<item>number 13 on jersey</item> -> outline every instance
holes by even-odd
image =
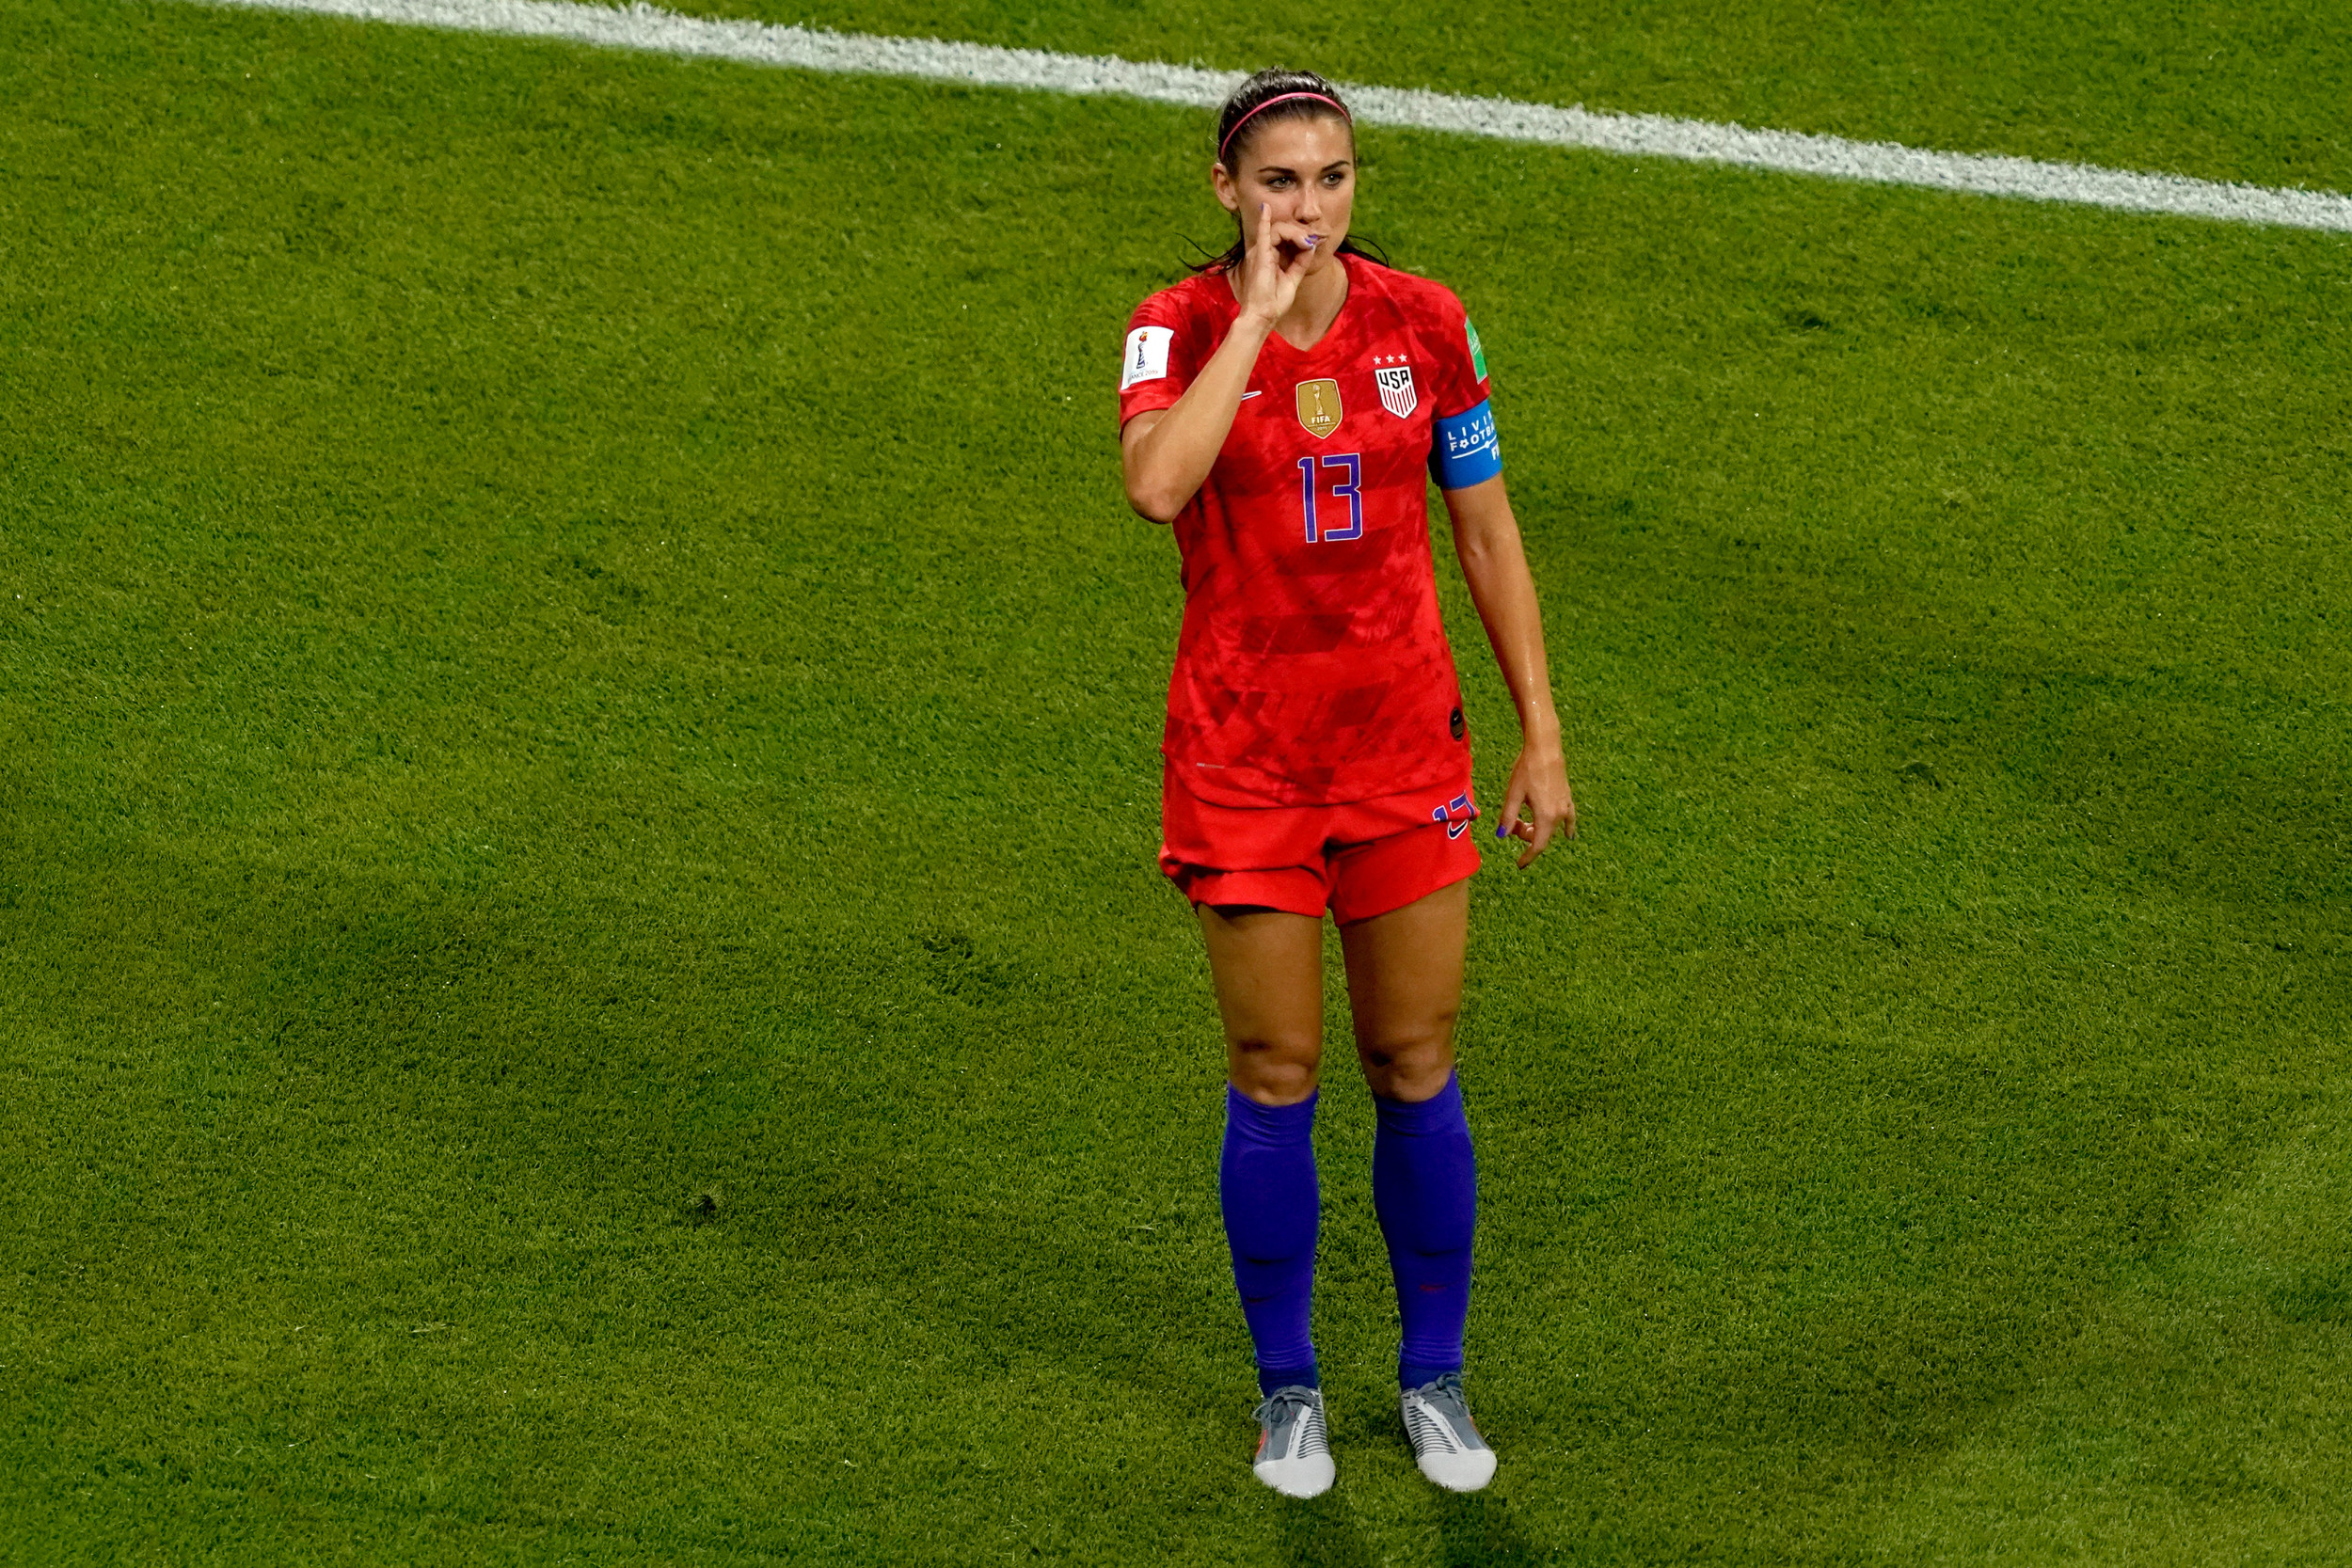
[[[1351,541],[1362,537],[1363,513],[1360,490],[1360,454],[1352,452],[1298,458],[1297,467],[1300,472],[1305,541],[1309,543]],[[1337,469],[1342,476],[1330,483],[1327,493],[1333,499],[1346,499],[1349,518],[1345,525],[1318,531],[1318,465],[1327,473]]]

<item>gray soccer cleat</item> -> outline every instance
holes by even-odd
[[[1298,1498],[1317,1497],[1334,1484],[1335,1465],[1328,1445],[1324,1401],[1318,1389],[1294,1384],[1278,1389],[1264,1399],[1254,1413],[1263,1430],[1252,1467],[1258,1480],[1283,1496]]]
[[[1468,1410],[1459,1374],[1450,1372],[1420,1387],[1403,1390],[1401,1398],[1403,1419],[1422,1473],[1439,1487],[1457,1492],[1474,1492],[1488,1484],[1496,1466],[1496,1455],[1480,1435]]]

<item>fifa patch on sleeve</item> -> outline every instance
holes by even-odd
[[[1163,378],[1167,375],[1173,333],[1169,327],[1146,325],[1136,328],[1127,336],[1120,387],[1122,392],[1141,383]]]
[[[1488,402],[1482,402],[1471,408],[1450,418],[1436,420],[1430,461],[1431,473],[1441,490],[1463,489],[1493,478],[1502,472],[1498,436]]]
[[[1466,316],[1465,321],[1467,343],[1470,352],[1476,379],[1482,381],[1488,379],[1488,372],[1483,350],[1483,345],[1474,325]]]

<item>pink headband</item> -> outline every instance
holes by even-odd
[[[1218,163],[1224,163],[1232,139],[1247,123],[1259,113],[1279,103],[1300,99],[1312,99],[1328,104],[1352,123],[1352,118],[1342,103],[1326,94],[1309,90],[1300,90],[1278,95],[1268,99],[1248,111],[1237,120],[1220,144]]]

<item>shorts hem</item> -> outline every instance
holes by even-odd
[[[1331,912],[1335,923],[1342,926],[1358,924],[1393,912],[1473,876],[1481,864],[1475,846],[1469,844],[1465,835],[1466,857],[1448,853],[1447,863],[1432,868],[1434,875],[1406,882],[1385,884],[1370,902],[1375,907],[1365,909],[1351,907],[1343,912],[1338,899],[1333,899]]]
[[[1181,864],[1165,872],[1195,908],[1204,905],[1219,908],[1243,906],[1294,913],[1319,919],[1326,914],[1329,900],[1313,873],[1304,870],[1252,870],[1232,871]],[[1298,885],[1304,881],[1316,884],[1311,892]]]

